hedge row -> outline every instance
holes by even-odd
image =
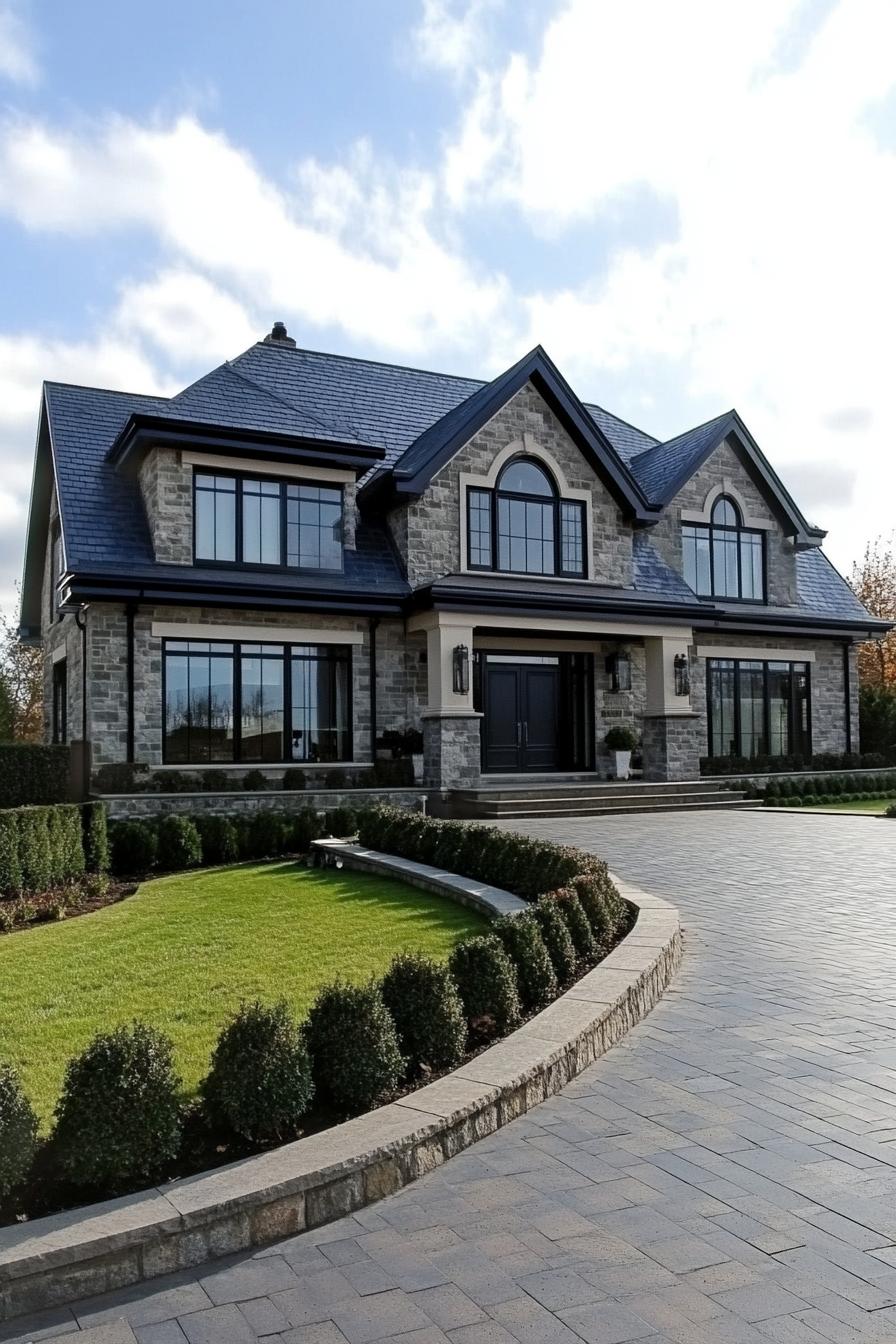
[[[40,893],[78,881],[87,872],[97,873],[107,870],[109,859],[105,807],[100,803],[89,803],[80,806],[63,804],[29,807],[0,811],[0,897],[14,897],[29,893]]]
[[[896,798],[896,790],[890,790],[885,793],[875,792],[871,793],[821,794],[808,794],[790,797],[766,800],[764,805],[770,807],[783,807],[787,808],[812,807],[831,804],[840,804],[867,801],[880,801],[891,798]]]
[[[383,979],[362,985],[332,984],[321,989],[303,1025],[294,1020],[286,1004],[247,1003],[225,1024],[212,1055],[210,1071],[200,1086],[198,1112],[185,1110],[169,1039],[139,1022],[96,1037],[68,1066],[51,1136],[42,1158],[51,1183],[74,1190],[79,1198],[124,1192],[171,1173],[184,1150],[185,1123],[194,1135],[199,1124],[214,1143],[226,1136],[257,1145],[288,1139],[299,1131],[313,1098],[334,1119],[356,1114],[389,1099],[404,1083],[427,1079],[435,1071],[457,1066],[466,1050],[514,1029],[525,1013],[541,1010],[581,971],[602,957],[625,930],[628,910],[598,859],[580,852],[478,828],[462,827],[388,809],[374,809],[359,817],[363,842],[401,854],[411,852],[455,866],[451,846],[471,830],[476,840],[461,850],[465,863],[534,898],[530,911],[494,921],[489,932],[459,941],[446,965],[407,952],[396,957]],[[36,1119],[15,1075],[0,1065],[0,1204],[8,1201],[27,1179],[36,1155]],[[200,832],[187,818],[166,817],[157,825],[169,850],[175,838],[190,848]],[[549,893],[535,890],[560,878],[562,884]],[[226,818],[202,818],[202,824],[232,821]]]
[[[833,802],[846,796],[859,797],[887,797],[896,789],[896,771],[873,775],[839,774],[771,781],[765,785],[757,785],[753,791],[769,804],[776,804],[785,799],[804,799],[810,797],[817,799],[823,796]]]
[[[809,756],[792,755],[782,756],[740,757],[734,756],[704,757],[700,759],[700,773],[704,776],[713,776],[855,770],[864,769],[882,769],[896,765],[896,747],[880,751],[857,753],[819,753]]]
[[[273,790],[298,791],[321,789],[348,790],[371,788],[389,788],[412,787],[414,783],[413,762],[407,758],[377,760],[370,769],[361,770],[339,767],[309,772],[299,767],[288,767],[279,777],[273,778],[260,769],[254,768],[241,774],[218,768],[195,771],[168,770],[152,772],[144,765],[129,763],[114,763],[100,766],[92,776],[96,792],[107,794],[138,793],[144,792],[174,794],[201,792],[261,792]]]
[[[355,812],[347,808],[331,809],[322,815],[309,807],[294,814],[265,810],[238,816],[201,815],[194,818],[172,814],[154,819],[114,821],[109,827],[112,871],[121,877],[139,877],[154,871],[173,871],[203,865],[214,865],[307,852],[314,840],[328,834],[347,836],[355,831]]]
[[[65,801],[68,795],[69,765],[70,753],[66,745],[44,745],[25,743],[0,743],[0,809],[29,805],[46,805]]]

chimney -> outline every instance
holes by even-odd
[[[276,321],[273,325],[271,332],[263,338],[265,343],[278,344],[290,347],[295,347],[296,343],[294,339],[288,336],[286,325],[281,321]]]

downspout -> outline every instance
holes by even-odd
[[[852,696],[850,654],[851,645],[849,641],[844,641],[843,648],[843,670],[845,713],[845,735],[846,753],[851,754],[853,750],[853,739],[851,713],[851,700]]]
[[[376,761],[377,711],[376,634],[379,621],[379,617],[369,617],[369,685],[371,760],[374,765]]]
[[[87,639],[86,604],[78,609],[75,614],[75,621],[81,633],[82,681],[82,724],[81,741],[86,744],[87,740]]]
[[[126,739],[126,761],[130,764],[135,761],[135,725],[134,721],[135,691],[134,621],[135,615],[135,603],[128,603],[126,607],[126,686],[127,716]]]

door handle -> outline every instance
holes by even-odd
[[[516,721],[516,738],[517,746],[520,747],[522,740],[522,726],[520,721]]]
[[[522,725],[523,729],[523,745],[526,746],[528,745],[528,722],[524,721]]]

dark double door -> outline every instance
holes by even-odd
[[[484,667],[484,764],[486,770],[501,772],[552,771],[560,766],[560,659],[548,657],[514,661],[489,656]]]

